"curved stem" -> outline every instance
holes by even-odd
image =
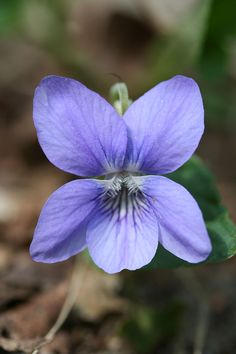
[[[76,301],[81,283],[79,285],[78,278],[78,256],[76,256],[74,267],[72,274],[71,279],[66,297],[64,303],[57,319],[53,326],[51,328],[41,341],[33,350],[30,354],[38,354],[40,349],[47,344],[51,342],[54,338],[56,334],[60,329],[67,318],[73,307]]]

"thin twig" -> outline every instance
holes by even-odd
[[[83,284],[79,283],[78,278],[78,255],[75,260],[74,268],[72,274],[67,294],[64,303],[57,319],[53,326],[51,328],[41,341],[33,350],[30,354],[38,354],[40,349],[47,344],[48,344],[53,341],[54,338],[56,334],[59,330],[67,318],[75,303],[78,295],[80,286]],[[88,268],[86,267],[85,271]]]

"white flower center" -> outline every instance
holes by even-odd
[[[135,194],[139,191],[140,185],[131,174],[125,173],[118,173],[120,174],[115,174],[112,178],[107,180],[107,182],[111,182],[107,184],[107,188],[106,193],[112,197],[117,196],[117,195],[122,189],[126,189],[128,194],[128,195]]]
[[[135,177],[130,174],[126,173],[121,173],[113,176],[109,179],[105,180],[104,181],[106,185],[106,189],[103,197],[103,201],[105,210],[109,210],[114,213],[118,211],[119,219],[122,219],[131,213],[137,212],[141,207],[145,208],[146,206],[144,193],[140,190],[142,178]]]

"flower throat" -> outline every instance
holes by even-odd
[[[121,173],[116,175],[110,179],[105,181],[107,184],[106,192],[104,194],[103,202],[105,205],[105,210],[118,211],[119,219],[122,219],[127,216],[130,212],[133,213],[146,205],[145,201],[145,197],[143,193],[140,188],[139,178],[126,173]]]

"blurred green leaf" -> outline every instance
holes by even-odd
[[[209,19],[208,32],[208,36],[215,40],[217,42],[229,35],[236,35],[236,20],[235,22],[236,5],[235,0],[213,0],[211,12]]]
[[[22,2],[21,0],[0,0],[0,32],[4,32],[9,30],[13,28],[17,25],[18,20],[18,16],[21,8]]]
[[[214,0],[212,3],[211,10],[208,23],[208,29],[206,35],[203,51],[202,55],[200,59],[199,67],[205,80],[209,80],[213,82],[221,82],[227,74],[230,53],[229,48],[229,42],[235,37],[236,33],[236,23],[235,19],[236,5],[235,0]]]
[[[199,158],[195,156],[191,159],[177,171],[167,176],[168,177],[184,186],[193,196],[197,201],[203,213],[204,219],[206,223],[213,247],[212,253],[204,263],[224,261],[236,254],[236,225],[231,221],[225,208],[222,206],[219,194],[212,174]],[[156,255],[151,263],[146,268],[174,268],[180,266],[186,266],[190,264],[172,255],[162,247],[159,247]]]
[[[150,72],[151,76],[151,80],[155,81],[159,80],[160,81],[176,74],[185,72],[192,68],[201,52],[204,39],[209,12],[212,0],[202,0],[187,16],[178,23],[175,29],[169,37],[160,45],[159,41],[156,41],[150,51],[151,55]]]

